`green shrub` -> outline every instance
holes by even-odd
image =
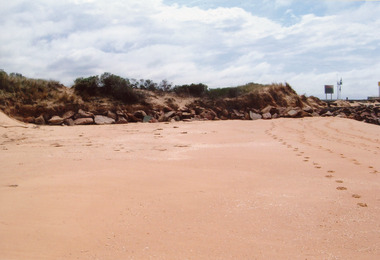
[[[179,86],[175,86],[173,90],[175,93],[183,95],[188,95],[196,97],[201,97],[205,95],[207,93],[208,87],[207,85],[200,83],[198,84],[185,85]]]

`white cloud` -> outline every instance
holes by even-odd
[[[264,83],[288,81],[298,92],[323,97],[323,84],[334,84],[338,76],[344,78],[344,92],[349,96],[364,97],[373,93],[372,88],[376,90],[380,55],[379,46],[380,34],[376,32],[380,25],[379,5],[372,3],[363,3],[357,9],[351,6],[333,13],[333,6],[329,4],[329,14],[322,16],[310,13],[297,18],[298,22],[288,27],[265,17],[258,17],[240,7],[204,9],[173,4],[168,5],[159,0],[106,1],[102,0],[76,0],[55,2],[38,0],[32,2],[16,0],[10,2],[3,3],[0,12],[0,23],[2,30],[0,41],[0,67],[9,72],[19,72],[31,77],[54,78],[70,86],[76,77],[93,75],[108,71],[122,76],[134,78],[150,78],[156,80],[167,79],[177,84],[203,82],[212,87],[220,87],[255,82]],[[294,0],[276,0],[277,6],[284,7],[292,14]]]

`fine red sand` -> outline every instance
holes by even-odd
[[[380,127],[348,119],[330,118],[280,119],[265,121],[221,121],[205,122],[62,127],[22,125],[0,114],[0,259],[380,259],[380,156]]]

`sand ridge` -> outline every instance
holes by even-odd
[[[380,258],[380,220],[379,170],[380,135],[378,126],[366,124],[352,120],[335,118],[304,118],[250,121],[184,122],[171,123],[62,127],[0,127],[0,258],[7,259],[191,259],[375,259]],[[12,126],[11,122],[0,119],[7,126]]]

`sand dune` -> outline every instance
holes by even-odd
[[[24,125],[0,115],[0,132],[0,259],[314,259],[380,259],[380,183],[379,179],[380,127],[346,119],[332,118],[281,119],[265,121],[226,121],[65,127],[8,127]]]

